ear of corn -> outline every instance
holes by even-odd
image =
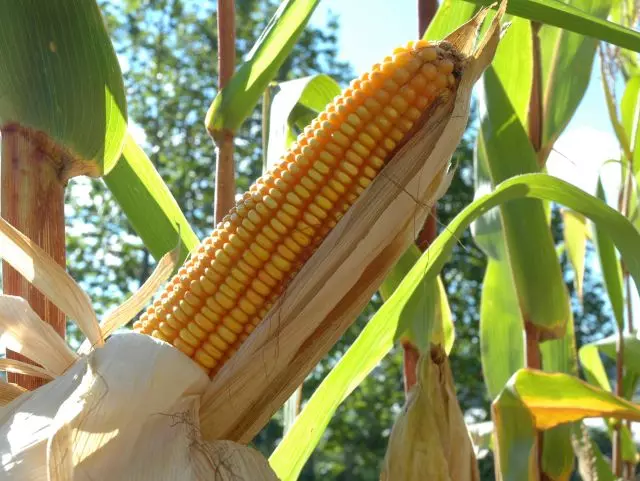
[[[209,375],[214,375],[233,354],[261,321],[295,275],[395,153],[428,116],[432,105],[455,93],[461,69],[459,56],[445,43],[434,45],[422,40],[397,49],[389,57],[356,80],[309,125],[277,165],[256,181],[249,190],[185,264],[154,303],[134,325],[134,330],[151,335],[170,343],[197,362]]]

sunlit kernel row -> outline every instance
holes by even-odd
[[[259,178],[172,280],[169,286],[134,325],[135,329],[171,343],[198,363],[210,375],[215,374],[259,324],[295,275],[366,188],[370,185],[434,100],[455,89],[454,63],[444,57],[442,50],[421,41],[399,49],[356,80],[307,127],[280,162]]]

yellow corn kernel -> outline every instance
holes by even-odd
[[[213,377],[265,316],[304,264],[366,188],[373,182],[397,148],[403,144],[437,98],[446,99],[455,94],[461,66],[457,56],[445,48],[420,40],[402,47],[357,79],[305,128],[279,162],[262,175],[182,267],[151,307],[134,324],[134,329],[170,343],[190,357]]]

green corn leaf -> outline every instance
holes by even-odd
[[[576,375],[578,374],[577,358],[577,354],[575,346],[575,335],[573,315],[570,310],[570,314],[564,336],[560,338],[547,341],[540,344],[540,348],[542,356],[543,369],[548,372],[561,372]]]
[[[588,344],[581,347],[579,351],[579,357],[583,370],[586,379],[592,384],[599,387],[604,390],[611,392],[611,386],[607,375],[601,360],[598,347],[592,344]]]
[[[278,84],[279,91],[273,96],[269,119],[269,134],[267,164],[270,168],[277,163],[286,150],[296,138],[299,132],[313,120],[326,106],[332,100],[341,93],[340,87],[335,80],[324,74],[315,75]]]
[[[632,463],[636,464],[638,461],[638,451],[632,434],[629,428],[626,424],[621,424],[620,428],[621,438],[621,453],[623,461]],[[611,428],[611,437],[613,440],[613,434],[614,430]]]
[[[252,112],[269,83],[275,78],[279,69],[291,51],[320,0],[284,0],[278,9],[248,55],[247,59],[234,74],[225,88],[218,92],[207,113],[205,121],[208,131],[216,138],[222,131],[235,132]]]
[[[536,463],[532,462],[534,437],[537,430],[546,430],[568,423],[576,422],[588,417],[610,417],[618,419],[640,420],[640,406],[586,383],[575,377],[565,374],[553,374],[527,369],[516,372],[492,406],[493,418],[496,430],[496,448],[499,460],[498,467],[503,481],[533,481],[538,479],[534,467]]]
[[[547,221],[544,204],[538,200],[526,199],[501,206],[502,222],[510,263],[522,316],[525,322],[537,328],[543,340],[563,336],[570,313],[569,301],[560,266],[557,259],[554,243]],[[493,183],[496,184],[516,175],[538,170],[535,154],[523,126],[518,120],[504,88],[494,69],[490,67],[485,71],[484,82],[486,101],[488,106],[486,116],[482,119],[481,128],[487,155],[487,162]]]
[[[482,286],[480,316],[480,333],[481,357],[483,377],[489,394],[490,399],[496,399],[506,383],[516,371],[524,367],[524,339],[523,324],[511,275],[511,272],[503,241],[498,247],[501,257],[497,259],[489,259]]]
[[[571,210],[563,209],[562,211],[564,240],[568,257],[574,271],[574,282],[577,293],[579,299],[582,300],[583,288],[583,280],[585,268],[585,260],[588,231],[587,223],[585,217]]]
[[[612,390],[600,357],[600,351],[613,359],[616,359],[616,352],[617,334],[608,338],[582,346],[579,352],[580,359],[586,378],[589,383],[609,392]],[[628,399],[635,393],[635,379],[640,373],[640,341],[637,337],[630,335],[624,338],[625,357],[623,362],[627,371],[623,380],[625,390],[624,397]],[[631,434],[624,424],[621,428],[623,458],[627,461],[636,462],[637,450]],[[609,436],[613,439],[613,428],[611,424],[607,424]]]
[[[629,148],[632,155],[633,167],[637,185],[640,178],[640,76],[633,76],[627,83],[621,102],[621,108],[622,124],[630,143]]]
[[[615,247],[608,231],[601,226],[593,225],[593,235],[606,289],[611,303],[617,325],[619,330],[624,329],[624,299],[622,283],[622,271],[616,253]],[[604,192],[600,178],[597,185],[597,196],[605,202]]]
[[[439,297],[438,296],[437,313],[437,319],[441,320],[437,327],[438,329],[434,336],[433,342],[437,344],[442,344],[447,355],[451,353],[455,340],[455,328],[446,290],[443,282],[441,276],[438,276],[437,281]]]
[[[81,174],[98,176],[108,172],[114,167],[121,153],[127,124],[125,93],[120,67],[97,4],[94,0],[25,0],[21,1],[1,0],[0,6],[0,125],[15,124],[36,131],[43,132],[59,147],[72,154],[63,167],[62,177],[68,178]]]
[[[636,246],[640,244],[640,235],[627,219],[598,199],[559,179],[543,174],[528,174],[512,178],[497,186],[494,192],[476,200],[455,217],[449,225],[420,257],[379,310],[371,319],[356,340],[317,389],[269,460],[278,477],[284,481],[295,480],[319,441],[331,418],[340,404],[367,376],[394,345],[394,338],[402,315],[414,294],[422,289],[424,283],[434,279],[448,260],[456,243],[466,228],[479,216],[502,203],[525,197],[540,198],[563,204],[604,225],[611,233],[634,279],[640,279],[640,255]],[[526,432],[531,430],[523,425]]]
[[[399,321],[394,341],[406,336],[425,353],[429,347],[429,342],[443,344],[447,355],[451,352],[455,338],[455,331],[451,312],[445,287],[440,276],[438,276],[435,283],[431,282],[425,284],[408,302]],[[382,300],[386,302],[422,254],[415,244],[411,245],[387,275],[379,290]],[[438,339],[432,339],[432,325],[436,329],[433,333]]]
[[[569,480],[574,469],[575,453],[571,441],[571,437],[573,424],[567,424],[554,427],[543,432],[543,451],[542,456],[541,469],[547,479],[551,481],[562,481]]]
[[[640,375],[637,370],[633,370],[629,369],[625,373],[623,380],[624,390],[624,397],[627,399],[631,399],[635,394],[638,388],[640,381]]]
[[[523,125],[527,125],[527,115],[531,90],[532,66],[532,52],[531,29],[528,21],[514,17],[509,19],[511,23],[497,49],[492,66],[502,85],[506,96],[509,100],[517,117]],[[496,249],[504,243],[502,223],[500,219],[500,209],[494,209],[475,221],[472,227],[472,234],[477,245],[489,256],[495,258],[499,256]],[[492,190],[494,185],[492,181],[487,158],[486,146],[481,130],[478,134],[474,151],[474,173],[475,197],[481,196]],[[513,59],[517,59],[519,68],[513,70]]]
[[[471,226],[471,231],[475,244],[491,259],[500,260],[503,254],[501,248],[504,244],[504,236],[501,217],[499,208],[494,208],[475,220]],[[485,143],[481,131],[478,134],[474,151],[474,199],[479,198],[493,191],[493,185],[487,163],[487,156]]]
[[[604,71],[601,67],[601,73],[602,83],[607,110],[612,126],[622,150],[625,154],[625,156],[630,156],[630,145],[629,138],[622,123],[619,118],[617,106],[615,102],[614,96]]]
[[[623,338],[623,360],[625,369],[633,371],[640,375],[640,338],[633,334],[625,334]],[[610,358],[615,360],[617,356],[616,346],[618,336],[616,334],[590,344],[598,349]]]
[[[132,226],[152,255],[157,260],[180,243],[180,256],[178,265],[182,264],[190,252],[198,245],[199,241],[172,194],[145,153],[136,143],[129,133],[127,134],[122,158],[111,172],[104,177],[104,181],[120,205]]]
[[[543,451],[541,468],[548,480],[561,481],[568,480],[574,468],[574,453],[571,440],[572,426],[568,424],[551,428],[543,433]],[[577,376],[577,354],[575,348],[575,341],[574,320],[570,310],[570,314],[564,336],[541,343],[540,347],[543,369],[547,372],[559,372]]]
[[[539,31],[541,53],[543,121],[542,157],[545,161],[554,144],[572,118],[588,87],[597,46],[597,39],[573,33],[567,29],[543,25]],[[572,0],[570,5],[586,15],[590,15],[600,20],[606,19],[611,7],[611,0]]]
[[[635,52],[640,52],[640,33],[612,22],[607,21],[584,12],[573,6],[557,0],[511,0],[507,7],[507,13],[520,17],[565,29],[583,35],[592,37],[601,41],[607,42]],[[478,5],[489,6],[493,4],[493,0],[464,0]]]
[[[529,104],[532,87],[532,78],[533,72],[531,27],[529,21],[516,17],[508,17],[504,20],[510,24],[498,46],[492,66],[511,105],[521,124],[526,128],[528,121]],[[514,61],[518,62],[518,69],[513,69]]]
[[[437,41],[442,39],[468,21],[480,10],[478,6],[458,0],[443,0],[438,8],[435,16],[430,23],[423,38],[427,40]]]

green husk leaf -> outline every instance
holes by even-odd
[[[439,275],[434,282],[425,283],[420,291],[415,293],[408,302],[403,312],[396,330],[395,340],[406,338],[419,348],[422,353],[428,352],[431,343],[443,345],[447,354],[451,351],[455,338],[455,331],[451,312],[445,288]],[[378,290],[383,300],[386,302],[415,263],[420,257],[420,251],[416,245],[412,244],[389,273]]]

